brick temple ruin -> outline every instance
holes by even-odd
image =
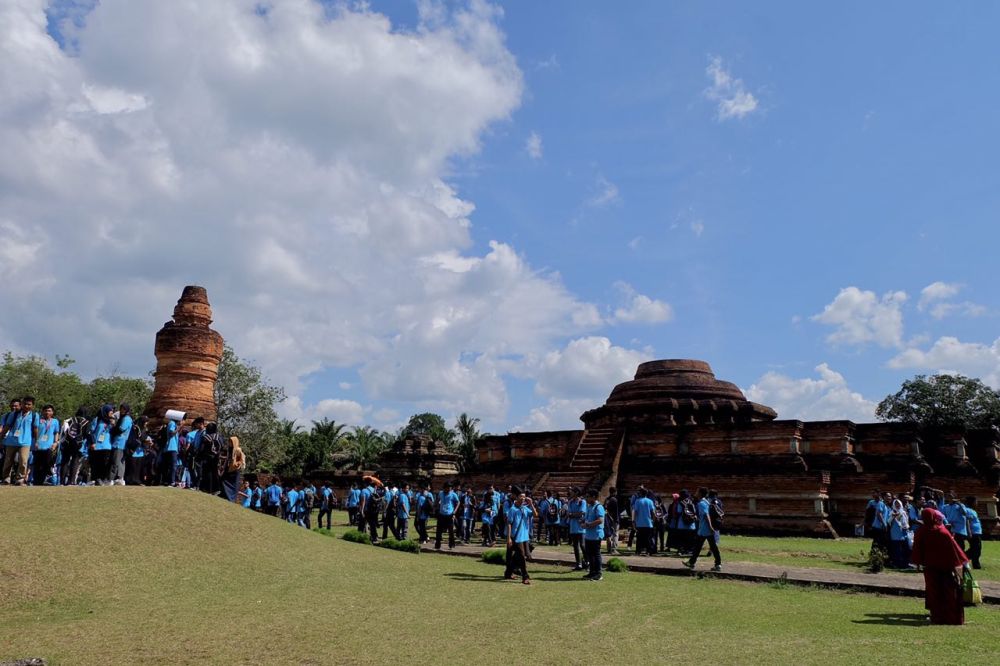
[[[854,423],[848,420],[822,421],[778,420],[774,409],[747,400],[737,385],[716,379],[708,363],[695,360],[660,360],[640,364],[633,380],[615,386],[605,404],[582,415],[584,430],[520,433],[486,437],[478,447],[480,470],[463,478],[477,488],[491,484],[521,483],[539,493],[547,489],[565,491],[571,486],[600,488],[603,496],[612,485],[629,495],[640,484],[662,495],[703,486],[717,489],[726,506],[726,530],[749,533],[825,536],[850,535],[862,518],[872,489],[902,493],[925,487],[977,496],[985,534],[1000,537],[997,514],[997,491],[1000,486],[1000,443],[994,431],[965,429],[927,432],[903,423]]]

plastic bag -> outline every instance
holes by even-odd
[[[963,596],[963,601],[966,606],[974,606],[982,603],[982,593],[977,581],[973,577],[970,570],[967,567],[963,572],[962,588]]]

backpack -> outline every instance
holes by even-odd
[[[174,433],[171,433],[166,425],[162,425],[158,431],[155,440],[158,450],[165,452]]]
[[[67,425],[67,429],[63,439],[64,445],[66,445],[68,454],[75,454],[80,452],[87,437],[86,428],[89,422],[85,418],[79,417],[73,417]]]
[[[873,503],[866,508],[865,513],[864,522],[866,526],[871,527],[875,524],[874,523],[876,512],[876,507]]]
[[[386,503],[384,495],[376,492],[371,494],[366,504],[366,512],[368,515],[375,516],[381,515],[384,511]]]
[[[547,509],[548,516],[553,522],[557,519],[559,515],[559,507],[555,501],[549,501]]]
[[[198,451],[198,458],[202,461],[208,461],[217,458],[221,455],[223,444],[221,436],[217,433],[207,434],[202,436],[201,446]]]
[[[689,498],[682,501],[682,510],[681,519],[687,524],[694,523],[697,519],[697,512],[693,503]]]
[[[711,502],[709,508],[709,515],[712,525],[716,530],[720,529],[723,523],[725,515],[720,501],[716,500]]]
[[[139,426],[133,422],[126,443],[126,451],[131,454],[135,452],[139,447],[141,432]]]
[[[315,499],[315,495],[313,492],[306,490],[308,491],[304,491],[305,499],[305,509],[311,509],[314,507]]]

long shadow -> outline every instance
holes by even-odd
[[[473,582],[494,583],[508,583],[512,582],[502,577],[502,573],[495,575],[480,575],[461,572],[452,572],[444,574],[444,576],[457,580]],[[560,577],[547,574],[546,575],[534,576],[530,577],[532,581],[547,582],[588,582],[581,578],[576,578]],[[520,582],[520,577],[515,577],[515,582]]]
[[[919,627],[930,626],[925,614],[887,613],[869,613],[864,616],[869,619],[851,621],[856,624],[877,624],[897,626],[904,626]]]

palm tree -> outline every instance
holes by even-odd
[[[457,432],[459,439],[458,453],[462,455],[466,468],[475,464],[476,458],[476,443],[483,437],[477,428],[480,423],[480,418],[471,418],[464,412],[457,418],[455,429]]]
[[[369,426],[355,426],[350,433],[346,435],[345,441],[346,445],[343,454],[349,463],[359,469],[367,469],[388,446],[379,431]]]

